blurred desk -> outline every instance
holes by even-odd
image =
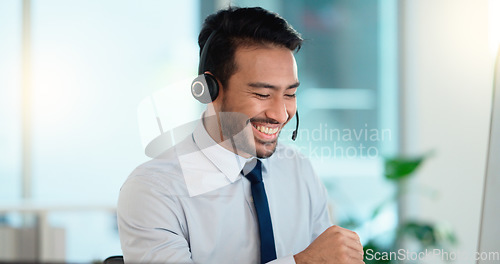
[[[0,215],[6,215],[12,213],[18,213],[24,215],[33,215],[35,219],[34,226],[36,243],[35,254],[35,258],[30,260],[40,262],[55,261],[65,261],[54,256],[53,248],[51,246],[51,234],[50,236],[51,228],[48,219],[50,213],[57,212],[64,212],[103,211],[112,214],[116,213],[116,205],[104,204],[83,204],[45,203],[23,202],[17,202],[19,203],[0,204]]]

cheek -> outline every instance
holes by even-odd
[[[289,116],[289,120],[290,119],[296,114],[297,109],[296,100],[291,100],[291,101],[286,103],[286,110]]]
[[[226,105],[228,110],[245,114],[250,118],[253,117],[263,111],[267,106],[262,102],[254,98],[250,97],[246,94],[233,94],[229,97],[227,97]]]

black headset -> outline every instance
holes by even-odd
[[[209,36],[201,52],[198,73],[199,74],[193,81],[191,86],[191,90],[193,97],[202,103],[207,104],[213,102],[217,97],[219,93],[219,87],[217,79],[211,74],[205,72],[207,54],[209,49],[210,44],[217,31],[215,29]]]
[[[219,93],[219,87],[217,79],[213,75],[209,73],[205,73],[206,61],[210,43],[216,34],[218,30],[214,30],[209,36],[206,41],[203,47],[201,52],[199,65],[198,70],[198,75],[193,81],[191,85],[191,90],[193,97],[202,103],[207,104],[213,102],[217,97]],[[296,141],[295,140],[298,134],[299,120],[298,109],[295,115],[297,120],[295,129],[292,134],[292,140]]]

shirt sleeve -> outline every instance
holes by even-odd
[[[328,228],[332,225],[329,213],[328,206],[328,197],[326,189],[318,178],[318,185],[319,190],[318,191],[318,199],[319,200],[315,201],[313,214],[312,219],[313,226],[312,227],[312,237],[311,242],[313,241],[320,235]]]
[[[265,263],[268,264],[296,264],[295,260],[292,254],[288,256],[284,257]]]
[[[127,180],[120,190],[117,212],[118,224],[121,244],[125,262],[134,263],[193,263],[187,239],[186,230],[182,225],[182,215],[179,211],[177,202],[175,197],[162,193],[161,189],[152,182],[145,180],[140,177],[134,177]]]
[[[312,211],[310,216],[311,218],[311,243],[321,234],[329,227],[332,225],[328,208],[328,194],[326,189],[323,183],[317,175],[314,170],[309,160],[308,159],[304,165],[304,169],[309,172],[312,176],[309,183],[311,187],[310,188],[310,196]]]

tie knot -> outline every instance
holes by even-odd
[[[262,174],[261,161],[257,159],[255,159],[245,165],[245,167],[244,171],[248,171],[250,169],[252,170],[248,173],[243,175],[253,184],[259,183],[262,182]]]

